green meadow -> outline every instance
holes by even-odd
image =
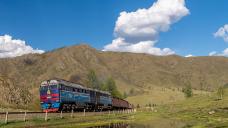
[[[25,122],[21,121],[10,122],[7,124],[1,123],[0,127],[12,128],[17,127],[19,128],[24,127],[51,127],[55,128],[62,127],[68,127],[83,128],[97,126],[101,126],[116,123],[125,123],[130,125],[134,127],[142,127],[146,126],[150,128],[155,127],[180,128],[223,128],[228,127],[228,89],[226,89],[222,99],[219,99],[216,93],[205,93],[194,95],[190,98],[185,98],[185,100],[181,100],[174,102],[162,105],[158,105],[152,108],[148,107],[147,108],[143,107],[137,109],[137,112],[129,114],[125,113],[126,114],[110,114],[93,116],[77,117],[74,118],[68,117],[61,119],[59,117],[49,119],[48,121],[44,121],[44,119],[36,118],[29,120]]]

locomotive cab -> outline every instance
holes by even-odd
[[[42,82],[41,86],[40,87],[40,99],[41,107],[44,112],[51,112],[58,111],[58,110],[60,106],[60,96],[59,94],[60,86],[57,81],[55,81],[51,80],[53,81],[48,81]]]

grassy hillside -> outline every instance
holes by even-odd
[[[145,104],[151,101],[158,100],[162,91],[157,91],[152,89],[159,87],[158,89],[164,88],[169,89],[167,96],[163,95],[164,99],[157,101],[165,103],[171,99],[173,94],[179,95],[177,100],[184,98],[181,93],[177,91],[174,93],[171,88],[180,89],[190,82],[193,88],[199,90],[212,91],[216,89],[220,86],[228,83],[228,58],[222,57],[197,57],[185,58],[178,56],[155,56],[144,54],[106,52],[98,51],[86,45],[78,45],[80,46],[75,46],[57,49],[40,55],[36,54],[32,54],[14,58],[0,59],[0,90],[3,94],[0,97],[1,106],[20,107],[24,108],[28,106],[33,109],[39,109],[39,95],[38,90],[40,82],[44,80],[56,77],[82,83],[86,85],[87,81],[87,75],[90,69],[94,69],[101,80],[105,79],[110,76],[114,78],[120,91],[129,93],[133,88],[136,92],[130,95],[128,99],[136,104],[138,103]]]
[[[170,117],[181,120],[187,122],[189,127],[205,128],[210,127],[223,128],[228,127],[228,89],[226,89],[224,94],[225,94],[223,99],[222,100],[218,100],[217,94],[213,93],[212,95],[208,96],[209,95],[201,96],[203,95],[190,98],[181,102],[174,103],[166,106],[164,110],[163,111]]]
[[[154,107],[153,109],[138,109],[137,115],[133,124],[142,124],[137,127],[156,127],[179,128],[227,128],[228,126],[228,90],[227,88],[224,92],[224,96],[222,100],[218,100],[218,97],[216,93],[210,93],[210,94],[203,92],[199,92],[201,93],[185,100],[175,102],[162,105]]]

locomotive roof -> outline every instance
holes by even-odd
[[[52,80],[47,80],[42,82],[41,85],[42,86],[43,85],[56,84],[60,83],[65,85],[68,86],[77,88],[89,90],[98,92],[103,93],[108,95],[112,95],[108,92],[99,90],[85,87],[83,85],[75,83],[61,79],[50,79]]]

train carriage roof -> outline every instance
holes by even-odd
[[[55,78],[56,79],[52,79],[44,81],[41,83],[41,86],[49,85],[52,84],[50,85],[59,84],[64,84],[66,86],[77,88],[83,89],[91,91],[93,91],[109,95],[112,95],[108,92],[99,90],[90,88],[88,88],[80,84],[75,83],[61,79]]]

